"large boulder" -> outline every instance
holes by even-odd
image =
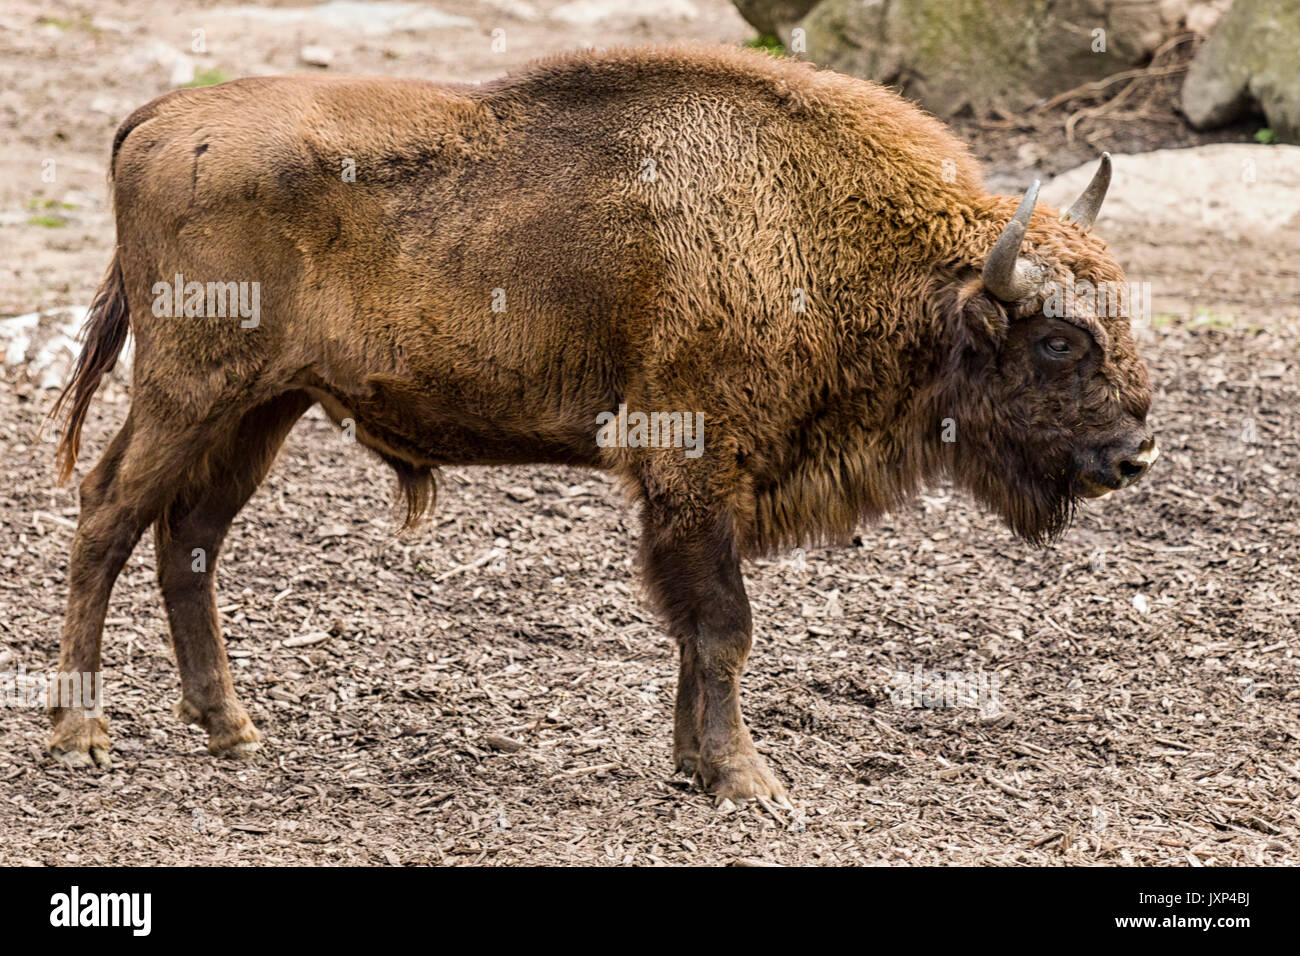
[[[1222,125],[1261,109],[1278,141],[1300,144],[1300,0],[1237,0],[1195,57],[1182,88],[1182,108],[1190,123],[1199,130]]]
[[[1181,30],[1191,9],[1200,5],[1188,0],[1081,0],[1069,4],[1042,0],[821,0],[795,28],[793,50],[805,46],[804,55],[820,65],[899,87],[904,94],[941,116],[951,116],[968,107],[981,116],[998,109],[1019,112],[1050,96],[1141,64],[1165,38]]]
[[[757,29],[762,35],[786,37],[790,28],[805,16],[817,4],[819,0],[732,0],[744,19]]]
[[[1227,143],[1113,156],[1114,175],[1097,223],[1098,233],[1108,237],[1120,231],[1143,236],[1194,236],[1212,232],[1230,239],[1252,240],[1280,233],[1300,233],[1300,147]],[[1097,161],[1093,160],[1058,176],[1043,186],[1039,199],[1046,205],[1063,210],[1080,194],[1096,171]]]

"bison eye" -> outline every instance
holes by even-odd
[[[1052,358],[1061,358],[1069,356],[1071,352],[1071,343],[1065,336],[1053,336],[1042,341],[1042,346],[1047,355]]]

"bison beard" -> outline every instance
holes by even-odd
[[[1045,467],[1041,451],[1008,444],[998,448],[989,448],[984,453],[991,457],[978,461],[963,460],[953,468],[958,482],[972,492],[977,500],[1001,516],[1013,533],[1034,546],[1045,546],[1060,538],[1069,528],[1074,518],[1078,502],[1068,456],[1056,458],[1063,463],[1058,467]]]
[[[136,111],[116,133],[111,160],[118,250],[87,322],[87,344],[58,407],[72,412],[60,449],[61,471],[72,470],[87,405],[130,331],[137,340],[130,414],[81,485],[81,513],[70,555],[60,672],[98,673],[109,592],[133,548],[150,526],[182,690],[175,714],[206,729],[213,754],[252,755],[261,739],[234,691],[217,610],[214,569],[230,524],[263,480],[292,425],[314,404],[395,469],[410,523],[431,504],[439,465],[552,463],[604,469],[616,474],[642,506],[641,565],[649,593],[681,651],[673,740],[674,763],[720,798],[784,798],[783,785],[755,749],[740,711],[740,684],[753,629],[740,561],[790,544],[842,539],[946,472],[1036,545],[1061,535],[1075,511],[1072,452],[1085,452],[1099,480],[1112,464],[1127,481],[1155,457],[1153,445],[1113,462],[1102,451],[1140,441],[1150,389],[1124,318],[1040,315],[1039,281],[1120,282],[1123,272],[1089,234],[1110,165],[1063,218],[1036,207],[1033,187],[1022,200],[987,194],[974,161],[940,123],[879,86],[759,53],[717,49],[639,49],[560,56],[479,88],[385,79],[265,77],[169,93]],[[150,311],[150,288],[178,273],[197,282],[258,282],[259,320],[253,328],[219,316],[161,318]],[[622,407],[705,418],[704,453],[597,442],[597,418]],[[105,719],[71,706],[54,710],[50,753],[70,765],[107,764],[111,747]],[[1052,333],[1066,343],[1060,361],[1036,350]],[[940,441],[939,422],[955,419],[956,443]]]

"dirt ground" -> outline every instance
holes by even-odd
[[[1299,237],[1237,242],[1130,227],[1105,232],[1131,276],[1153,283],[1156,320],[1138,333],[1158,392],[1152,418],[1164,455],[1136,488],[1087,505],[1069,536],[1050,550],[1031,550],[966,499],[938,487],[840,550],[815,550],[747,567],[757,631],[744,697],[757,744],[791,786],[794,813],[751,806],[725,813],[671,770],[669,741],[676,654],[643,605],[631,563],[638,531],[634,516],[605,476],[560,468],[447,470],[431,526],[398,538],[389,472],[314,412],[295,429],[267,483],[237,521],[222,558],[220,601],[238,690],[267,741],[264,760],[232,763],[206,756],[202,734],[170,716],[179,690],[146,539],[118,579],[104,649],[116,763],[111,770],[69,771],[45,757],[46,718],[26,707],[0,714],[0,864],[976,864],[1295,865],[1300,862],[1300,718],[1295,629],[1300,618]],[[330,46],[334,70],[482,80],[540,54],[581,44],[701,38],[738,43],[751,33],[724,0],[695,0],[698,18],[576,28],[546,17],[559,3],[537,1],[532,21],[499,11],[521,7],[443,0],[439,9],[473,18],[475,26],[377,36],[217,18],[195,3],[9,2],[0,16],[0,116],[7,130],[0,152],[0,317],[88,300],[109,259],[113,232],[104,197],[104,162],[113,128],[136,105],[169,88],[170,68],[143,62],[137,51],[157,41],[188,50],[192,29],[205,25],[208,51],[197,65],[229,74],[294,71],[301,44]],[[33,437],[52,396],[16,378],[0,394],[0,670],[49,670],[56,661],[75,491],[52,487],[52,449]],[[891,698],[891,680],[916,668],[997,674],[1001,712],[899,706]],[[92,408],[81,472],[96,458],[128,409],[125,387],[113,381]],[[1013,131],[988,130],[981,153],[1003,151]],[[506,29],[507,52],[491,52],[491,30]],[[55,184],[40,180],[45,158],[58,164]]]

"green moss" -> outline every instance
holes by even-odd
[[[33,197],[28,200],[26,205],[29,210],[53,209],[56,210],[70,210],[76,208],[76,205],[48,198],[38,197]]]
[[[45,215],[34,215],[28,218],[29,224],[41,226],[48,228],[60,228],[66,225],[66,220],[60,217]]]
[[[1233,316],[1215,313],[1203,307],[1198,307],[1191,321],[1193,326],[1221,329],[1231,328],[1235,322]]]
[[[745,42],[744,47],[761,50],[771,55],[778,56],[783,56],[788,53],[779,38],[766,34],[761,34]]]
[[[194,77],[190,82],[183,84],[182,88],[194,88],[215,85],[229,81],[232,78],[219,68],[208,68],[197,71]]]
[[[81,29],[95,31],[90,19],[84,16],[71,19],[47,16],[43,16],[37,19],[38,25],[50,25],[62,30]]]
[[[1000,0],[992,4],[987,0],[921,0],[897,8],[896,23],[906,28],[898,34],[922,62],[937,69],[951,66],[954,56],[963,61],[968,69],[987,68],[987,58],[991,53],[998,56],[998,72],[1022,72],[1020,63],[1027,38],[1031,47],[1036,46],[1038,22],[1044,9],[1040,0]]]

